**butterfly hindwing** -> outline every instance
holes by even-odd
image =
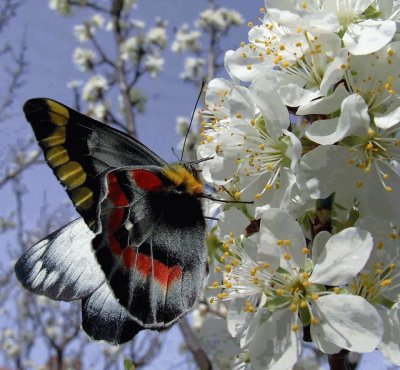
[[[82,326],[85,332],[92,338],[96,340],[104,340],[114,344],[121,344],[130,340],[140,331],[144,329],[133,319],[125,308],[118,303],[107,283],[104,283],[101,287],[88,297],[82,300]]]
[[[99,265],[91,248],[91,243],[94,235],[86,225],[82,218],[80,218],[59,229],[27,250],[17,262],[15,268],[17,278],[26,289],[36,294],[44,295],[52,299],[68,301],[85,298],[105,282],[105,276]]]
[[[133,167],[116,170],[107,174],[108,193],[101,205],[102,232],[93,241],[96,256],[104,271],[110,286],[119,301],[142,326],[149,328],[163,328],[172,324],[192,308],[200,292],[205,269],[206,253],[204,246],[204,221],[199,200],[185,193],[168,192],[161,170],[155,167]]]
[[[73,110],[65,105],[49,99],[31,99],[24,106],[25,115],[32,126],[36,137],[43,151],[46,160],[56,176],[66,189],[77,210],[83,217],[91,229],[96,233],[100,231],[98,220],[99,216],[99,205],[105,194],[103,186],[105,173],[112,169],[130,165],[153,165],[162,166],[167,164],[152,151],[136,140],[125,134]]]

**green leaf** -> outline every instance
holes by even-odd
[[[135,366],[129,358],[125,358],[124,361],[124,369],[127,370],[135,370],[136,367]]]

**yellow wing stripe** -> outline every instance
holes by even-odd
[[[75,205],[79,210],[84,210],[88,209],[92,206],[93,202],[93,192],[87,187],[83,186],[72,191],[71,194],[71,198]]]
[[[49,108],[50,108],[49,115],[53,123],[58,126],[65,126],[68,122],[69,118],[69,114],[68,109],[61,105],[51,100],[46,99],[46,102]]]
[[[63,146],[59,145],[59,146],[52,147],[49,151],[47,151],[45,155],[48,162],[51,167],[56,168],[68,162],[69,162],[69,156],[67,151]]]
[[[53,147],[59,145],[64,144],[66,139],[66,131],[65,127],[58,127],[47,137],[40,140],[43,145],[47,147]]]
[[[62,183],[70,190],[74,189],[82,185],[86,180],[86,173],[82,167],[79,163],[74,161],[70,161],[57,169],[57,175]]]

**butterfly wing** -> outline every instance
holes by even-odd
[[[206,250],[204,244],[204,230],[205,226],[201,206],[198,199],[188,194],[165,190],[162,175],[156,168],[147,167],[143,169],[135,167],[115,170],[107,174],[108,188],[108,195],[101,204],[102,233],[97,235],[93,242],[97,258],[103,269],[109,284],[120,304],[124,306],[139,324],[147,328],[160,329],[170,326],[186,313],[192,309],[201,291],[206,265]]]
[[[129,165],[149,165],[162,166],[167,165],[163,160],[143,144],[122,132],[103,124],[60,103],[50,99],[39,98],[27,101],[24,106],[24,111],[27,119],[31,124],[39,144],[44,152],[45,158],[56,176],[66,189],[77,210],[83,217],[90,228],[96,233],[100,232],[99,223],[99,204],[105,196],[105,191],[103,186],[105,173],[113,169]]]
[[[96,340],[104,340],[114,344],[121,344],[130,340],[140,331],[144,329],[133,319],[125,308],[119,304],[107,283],[103,283],[93,294],[82,300],[82,328],[90,337]]]
[[[92,240],[94,236],[81,217],[51,234],[27,250],[17,262],[15,266],[16,275],[21,284],[28,290],[36,294],[43,295],[55,300],[62,300],[67,301],[80,299],[89,295],[105,282],[105,276],[96,259],[91,247]]]

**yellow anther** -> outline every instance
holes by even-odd
[[[354,164],[354,160],[350,159],[348,160],[347,161],[348,166],[349,165],[353,165]]]
[[[389,265],[389,268],[392,270],[397,268],[397,265],[394,263],[393,263]]]
[[[221,300],[223,297],[222,293],[218,293],[217,295],[217,299]]]
[[[291,240],[283,240],[283,244],[286,246],[290,246],[291,244]]]
[[[305,272],[303,272],[302,275],[303,279],[308,279],[310,277],[309,273]]]
[[[272,185],[270,184],[266,184],[264,188],[266,190],[270,190],[272,187]]]
[[[256,285],[260,284],[259,283],[259,278],[258,277],[254,277],[253,279],[253,283]]]
[[[340,294],[341,290],[339,287],[335,287],[333,290],[335,294]]]
[[[290,259],[291,261],[291,257],[290,254],[286,253],[283,255],[283,257],[284,259],[289,261]]]
[[[229,255],[231,254],[227,251],[228,252],[224,252],[224,256],[227,257],[231,256]]]
[[[283,289],[278,289],[277,288],[276,293],[278,296],[283,296],[285,292]]]
[[[291,304],[290,307],[290,311],[293,312],[297,312],[297,305],[295,304]]]
[[[238,259],[234,259],[231,264],[235,267],[239,265],[240,261]]]
[[[306,247],[305,246],[302,250],[303,254],[307,254],[306,255],[310,253],[310,249]]]
[[[241,195],[241,194],[238,190],[237,193],[236,191],[234,195],[235,199],[239,200]]]
[[[252,65],[250,64],[248,65],[247,66],[247,70],[252,70]]]
[[[216,266],[215,268],[215,272],[220,273],[221,271],[221,267],[220,266]]]
[[[299,325],[295,324],[293,325],[292,326],[292,330],[293,332],[297,332],[299,329]]]
[[[343,70],[345,70],[347,67],[347,65],[345,64],[343,64],[339,67]]]
[[[312,326],[313,325],[317,325],[319,322],[319,320],[313,316],[310,321],[311,321]]]
[[[360,180],[356,182],[356,187],[358,188],[362,188],[364,184],[363,181]]]
[[[232,284],[230,282],[226,282],[225,284],[224,282],[224,286],[228,289],[232,287]]]
[[[250,21],[247,23],[248,27],[252,28],[254,25],[255,24],[251,21]]]
[[[392,192],[393,191],[392,187],[388,186],[386,186],[384,187],[387,192]]]
[[[313,293],[311,296],[311,297],[314,301],[318,300],[319,296],[317,293]]]
[[[390,279],[384,279],[386,280],[382,280],[380,284],[382,286],[380,287],[385,287],[390,285],[392,282],[392,280]]]
[[[262,195],[263,194],[257,193],[255,196],[255,197],[257,200],[261,199]]]
[[[270,266],[270,264],[268,263],[263,263],[262,267],[265,268],[269,268]]]
[[[262,7],[259,9],[260,13],[264,14],[266,11],[264,7]]]
[[[251,125],[254,126],[256,122],[253,118],[250,122]]]
[[[282,246],[283,244],[283,240],[277,240],[277,244],[278,246]]]
[[[227,264],[226,266],[225,264],[225,271],[228,273],[230,273],[232,269],[232,265]]]
[[[396,54],[394,50],[392,49],[388,49],[387,51],[387,55],[390,56],[392,56]]]
[[[220,262],[223,263],[225,262],[225,257],[224,256],[220,256]]]
[[[382,249],[384,248],[384,242],[382,241],[378,241],[376,245],[377,249],[381,250]]]
[[[212,304],[213,302],[214,304],[215,299],[216,298],[210,298],[209,302]]]
[[[396,232],[392,232],[389,236],[391,240],[396,240],[398,238],[398,234]]]
[[[303,309],[308,307],[308,305],[307,301],[303,300],[300,302],[300,307],[303,308]]]
[[[245,42],[242,42],[240,43],[240,47],[243,47],[241,48],[245,47],[246,43],[245,45]]]
[[[218,281],[214,281],[212,284],[212,287],[215,288],[219,286],[219,282]]]

